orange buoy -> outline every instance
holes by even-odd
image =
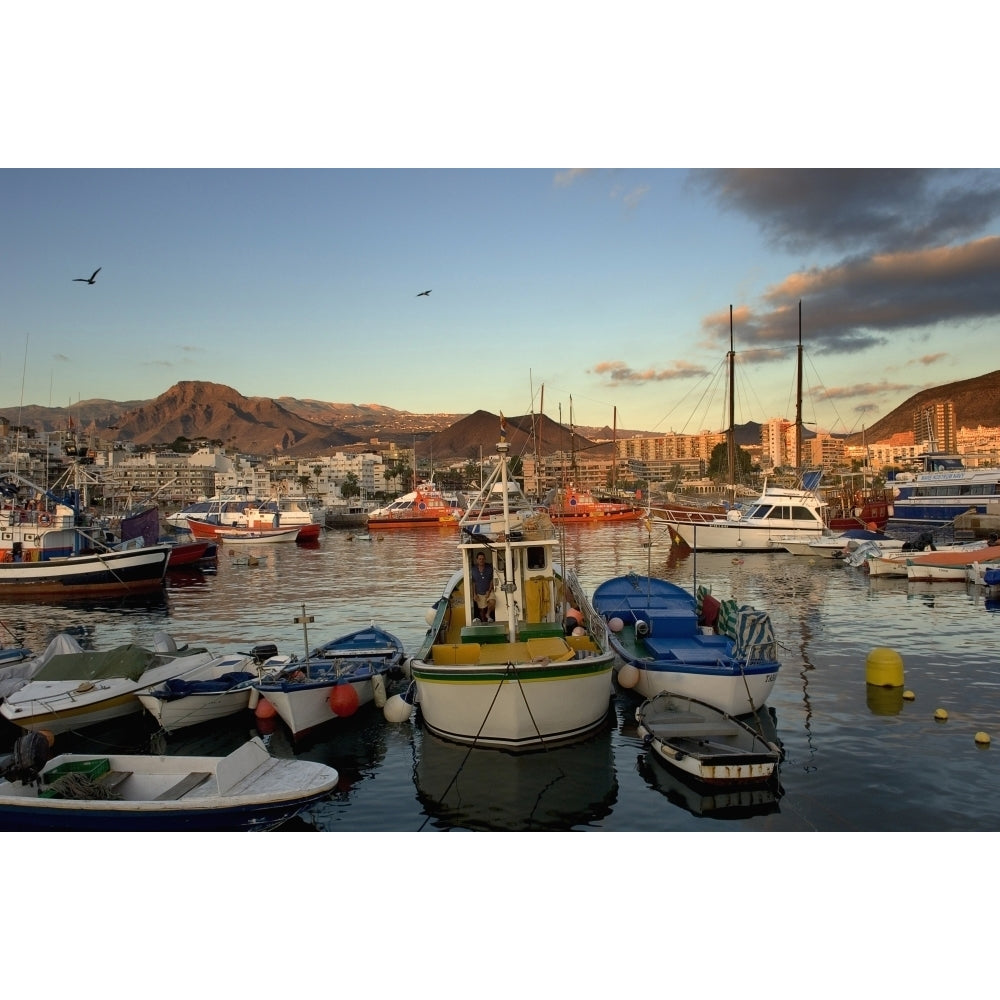
[[[272,733],[277,729],[278,721],[275,716],[260,718],[255,718],[255,724],[257,731],[260,735],[268,735]]]
[[[329,696],[329,705],[332,711],[339,717],[347,717],[353,714],[359,707],[359,699],[357,693],[351,685],[346,683],[333,686]]]
[[[255,718],[259,720],[273,718],[276,714],[276,710],[273,704],[269,702],[266,698],[262,697],[258,701],[257,705],[254,711]]]

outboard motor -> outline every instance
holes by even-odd
[[[923,532],[911,542],[906,542],[902,547],[902,551],[924,551],[928,549],[932,551],[936,551],[936,547],[934,543],[932,532]]]

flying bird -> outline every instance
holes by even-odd
[[[427,296],[431,293],[432,290],[426,290],[419,293],[418,293],[416,297]]]
[[[102,268],[100,267],[94,271],[90,278],[81,278],[71,279],[74,281],[79,281],[87,283],[91,285],[95,283],[96,276]]]

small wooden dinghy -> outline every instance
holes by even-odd
[[[766,739],[749,724],[696,699],[663,692],[644,702],[636,711],[639,735],[657,759],[690,779],[715,785],[734,785],[767,781],[774,776],[783,755],[781,747]]]

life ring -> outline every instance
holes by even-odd
[[[742,512],[738,509],[730,509],[727,515],[727,519],[731,521],[738,521],[742,519]]]
[[[39,525],[46,526],[51,524],[51,517],[48,513],[43,513],[38,517]]]

